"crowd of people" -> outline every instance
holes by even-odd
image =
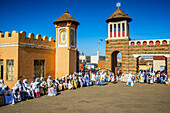
[[[13,104],[21,101],[25,101],[30,99],[37,98],[43,95],[54,96],[56,96],[60,91],[67,90],[67,89],[72,90],[78,88],[87,87],[95,85],[101,85],[99,86],[105,85],[105,82],[110,82],[115,84],[119,81],[126,83],[127,86],[129,86],[133,87],[135,83],[142,83],[154,84],[152,83],[170,84],[170,81],[165,73],[156,73],[152,72],[140,71],[136,76],[130,73],[126,74],[122,73],[118,75],[116,75],[112,72],[103,72],[91,73],[93,72],[82,74],[84,73],[75,73],[71,75],[67,75],[59,78],[57,78],[54,80],[51,79],[51,76],[48,76],[48,78],[46,82],[43,77],[39,78],[36,78],[35,81],[30,83],[30,85],[26,78],[23,81],[19,80],[17,82],[13,88],[11,89],[6,85],[5,85],[3,80],[0,80],[0,94],[1,100],[5,99],[4,100],[0,105],[9,104]]]

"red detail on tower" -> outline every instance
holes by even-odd
[[[112,37],[112,32],[110,32],[110,37]]]
[[[116,37],[116,32],[114,32],[114,37]]]
[[[118,31],[118,37],[120,37],[120,31]]]
[[[122,34],[123,38],[125,35],[125,31],[123,31]]]

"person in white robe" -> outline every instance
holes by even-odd
[[[3,80],[1,78],[0,80],[0,94],[3,94],[1,92],[3,88],[5,85]]]
[[[33,90],[34,90],[36,94],[36,98],[40,97],[40,82],[39,78],[36,78],[36,79],[33,85]]]
[[[56,96],[57,94],[57,87],[56,82],[51,82],[51,84],[48,89],[48,96]]]
[[[126,84],[127,86],[131,86],[131,80],[132,82],[131,78],[132,76],[131,71],[128,76],[127,83]]]
[[[29,97],[30,98],[34,98],[34,94],[33,90],[29,84],[27,80],[28,79],[24,79],[23,82],[23,90],[27,92]]]
[[[140,81],[143,85],[144,82],[144,72],[140,74]]]
[[[131,78],[131,87],[133,87],[135,82],[135,75],[132,75]]]
[[[51,83],[52,83],[51,76],[48,76],[47,82],[47,86],[50,87]]]
[[[47,84],[45,80],[44,81],[44,77],[41,77],[40,80],[40,93],[41,95],[45,95],[47,91]]]
[[[92,73],[91,82],[92,80],[92,85],[95,85],[96,79],[96,77],[94,73]]]
[[[69,79],[68,87],[69,91],[71,89],[73,89],[73,83],[72,85]]]
[[[21,100],[21,94],[19,90],[19,88],[16,84],[12,89],[15,101],[16,102],[20,102]]]
[[[115,77],[114,73],[112,73],[111,80],[112,83],[115,83],[115,78],[114,75]]]
[[[81,74],[79,77],[80,88],[81,87],[82,89],[83,85],[83,79]]]
[[[63,82],[64,88],[65,89],[69,88],[68,87],[68,75],[65,76],[65,81]]]

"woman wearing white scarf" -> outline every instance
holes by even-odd
[[[114,73],[112,73],[111,80],[111,81],[113,84],[115,80]]]
[[[33,90],[29,84],[26,78],[25,80],[24,78],[23,83],[23,90],[27,92],[29,97],[34,98],[34,94]]]
[[[0,106],[2,106],[6,103],[4,101],[3,88],[5,85],[3,80],[1,78],[0,81],[0,100],[1,98]]]
[[[44,77],[41,77],[40,80],[40,93],[41,95],[45,95],[47,91],[47,84],[45,80],[44,81]]]
[[[2,94],[2,90],[5,85],[3,80],[1,78],[0,81],[0,94]]]
[[[131,71],[128,76],[127,83],[126,85],[129,86],[131,86],[131,78],[132,76]]]
[[[73,89],[73,84],[70,83],[70,79],[69,81],[68,86],[69,91],[71,89]]]
[[[22,89],[22,85],[20,80],[19,79],[15,85],[16,86],[19,88],[19,91],[23,90]]]
[[[50,87],[51,83],[52,83],[51,76],[48,76],[47,82],[47,86]]]
[[[93,73],[92,72],[91,82],[92,80],[92,85],[94,85],[96,80],[95,74]]]
[[[39,78],[36,78],[36,79],[33,85],[33,90],[34,90],[36,94],[36,98],[40,97],[40,85]]]
[[[0,80],[0,86],[2,89],[5,85],[3,80],[1,78]]]
[[[16,85],[11,89],[13,89],[13,93],[15,100],[15,102],[20,102],[21,100],[21,95],[19,87]]]
[[[79,79],[80,86],[82,89],[83,85],[83,79],[81,75],[80,74]]]
[[[144,72],[140,74],[140,81],[143,85],[144,82]]]

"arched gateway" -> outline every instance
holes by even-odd
[[[120,52],[116,50],[117,51],[113,51],[111,55],[111,71],[115,73],[113,74],[118,74],[122,69],[122,67],[120,61],[122,59],[118,58],[118,53],[120,58],[121,53]]]
[[[115,73],[116,62],[115,58],[118,51],[121,52],[122,56],[122,64],[121,68],[124,73],[128,73],[130,72],[134,74],[136,74],[138,71],[138,58],[141,56],[160,56],[165,57],[165,65],[166,63],[165,71],[169,76],[170,74],[170,39],[150,40],[143,40],[131,41],[130,37],[129,36],[129,22],[133,21],[132,20],[130,17],[118,8],[106,21],[108,24],[108,38],[105,39],[106,43],[106,49],[105,53],[106,57],[106,69],[107,69],[114,72]]]

